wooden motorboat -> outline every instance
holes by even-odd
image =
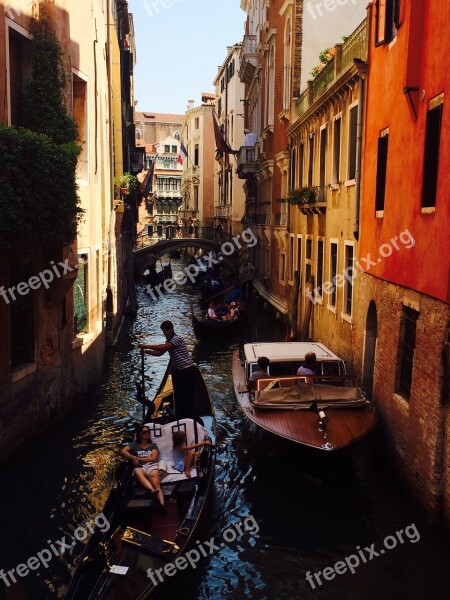
[[[312,342],[287,342],[281,343],[247,344],[233,354],[233,379],[236,396],[244,415],[259,428],[283,439],[323,452],[334,452],[350,446],[363,438],[374,428],[377,419],[374,407],[359,388],[355,386],[355,378],[345,375],[345,362],[321,344]],[[317,370],[314,375],[302,376],[295,375],[307,352],[315,352],[317,359]],[[265,355],[270,361],[267,376],[257,380],[254,384],[250,383],[250,377],[257,368],[257,359]]]
[[[154,598],[168,578],[164,574],[164,568],[186,552],[200,537],[209,498],[212,490],[215,459],[215,420],[210,398],[204,381],[199,371],[196,383],[196,404],[192,418],[176,420],[176,398],[168,370],[152,403],[148,402],[140,387],[143,402],[149,406],[142,423],[148,425],[160,451],[160,459],[168,460],[167,456],[172,450],[172,432],[182,429],[187,433],[188,445],[209,437],[213,444],[203,446],[195,472],[190,479],[181,473],[172,473],[162,480],[161,488],[164,492],[166,503],[166,515],[161,512],[159,502],[151,497],[145,489],[137,485],[132,466],[124,463],[115,487],[111,492],[102,512],[111,527],[104,533],[95,530],[81,557],[65,596],[66,600],[108,599],[113,600]],[[125,574],[117,574],[117,567],[123,567]]]

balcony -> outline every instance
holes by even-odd
[[[242,179],[246,179],[257,171],[258,146],[242,146],[239,150],[237,157],[237,170],[238,178]]]
[[[283,227],[287,225],[287,213],[275,213],[274,216],[274,225],[277,226],[281,226]]]
[[[265,213],[263,214],[258,214],[254,215],[254,217],[253,222],[257,225],[270,225],[272,218],[271,220],[272,215],[269,213]]]
[[[349,37],[343,44],[337,44],[335,47],[335,55],[322,69],[314,79],[308,81],[308,87],[301,94],[295,106],[296,114],[300,117],[317,101],[347,72],[354,68],[355,62],[367,60],[368,52],[368,42],[367,19],[365,19]]]
[[[213,216],[215,217],[219,217],[230,218],[231,216],[232,210],[232,206],[230,205],[221,205],[219,206],[214,206],[213,209]]]
[[[241,49],[240,62],[239,78],[243,83],[250,84],[255,74],[259,61],[259,55],[257,49],[257,40],[256,35],[244,35],[244,37]]]

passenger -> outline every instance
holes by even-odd
[[[220,318],[216,313],[214,309],[214,304],[213,302],[209,302],[209,307],[207,313],[207,318],[211,320],[220,320]]]
[[[194,449],[200,447],[207,445],[211,445],[211,440],[205,440],[196,444],[187,445],[186,435],[184,431],[175,431],[172,436],[173,442],[173,453],[175,469],[185,474],[187,478],[191,477],[191,470],[195,457]]]
[[[304,365],[300,366],[297,371],[297,375],[315,375],[317,367],[316,355],[314,352],[310,352],[305,355]]]
[[[251,375],[247,386],[250,390],[256,388],[256,382],[258,379],[265,378],[269,376],[267,371],[270,364],[270,362],[268,358],[264,356],[258,358],[257,365],[257,370]]]
[[[233,301],[230,305],[230,313],[223,317],[223,320],[231,320],[236,319],[239,315],[239,309],[236,304],[237,303]]]
[[[158,462],[159,451],[156,443],[151,441],[149,426],[144,425],[140,429],[137,442],[132,442],[121,450],[121,454],[126,458],[131,461],[134,467],[134,474],[139,483],[148,490],[153,497],[158,497],[161,507],[164,508],[164,496],[160,487],[161,483],[160,478]]]

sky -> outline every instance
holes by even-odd
[[[240,0],[128,0],[129,10],[133,15],[136,43],[137,63],[135,69],[135,98],[138,102],[135,111],[142,112],[146,111],[163,113],[184,114],[189,100],[193,99],[196,107],[200,105],[202,92],[215,92],[213,82],[227,54],[227,47],[242,41],[246,16],[245,12],[240,9]]]

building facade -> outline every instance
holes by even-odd
[[[227,57],[219,69],[214,83],[217,97],[215,110],[219,127],[225,139],[231,148],[239,148],[244,146],[245,138],[244,117],[245,87],[238,77],[240,63],[241,43],[228,48]],[[241,221],[245,212],[245,196],[243,184],[243,180],[238,178],[236,166],[236,155],[222,152],[219,148],[216,152],[216,157],[213,216],[215,225],[222,224],[224,231],[233,234],[241,232],[243,227]]]
[[[433,0],[427,3],[414,1],[392,3],[391,11],[382,12],[378,2],[373,3],[370,18],[369,74],[367,96],[367,117],[365,135],[365,158],[363,166],[361,238],[359,260],[365,271],[359,275],[357,318],[364,326],[356,332],[363,381],[373,389],[373,397],[381,415],[386,447],[398,465],[399,471],[420,500],[435,516],[443,515],[450,524],[450,495],[449,300],[450,211],[447,197],[449,184],[450,136],[449,114],[445,106],[449,89],[449,78],[439,59],[450,46],[449,28],[450,6]]]
[[[82,0],[78,2],[22,2],[13,0],[0,8],[0,29],[7,34],[0,38],[0,122],[8,128],[23,125],[22,101],[27,93],[27,82],[32,76],[32,66],[28,58],[33,30],[45,21],[54,33],[60,47],[66,84],[64,91],[65,110],[72,115],[78,129],[78,142],[81,146],[76,173],[80,206],[84,211],[76,239],[68,245],[53,243],[42,245],[21,238],[21,232],[17,232],[18,247],[26,245],[28,253],[17,262],[13,256],[3,253],[0,263],[1,285],[8,289],[15,284],[28,291],[20,300],[0,298],[0,391],[1,435],[0,454],[2,460],[18,446],[44,431],[47,427],[95,389],[101,374],[108,329],[112,338],[120,323],[121,271],[122,255],[118,261],[117,252],[126,250],[117,243],[121,231],[113,193],[114,166],[113,159],[113,129],[118,148],[122,148],[122,122],[114,120],[113,95],[120,94],[121,68],[112,61],[115,48],[120,56],[120,40],[127,36],[131,45],[128,10],[119,2],[92,3]],[[26,175],[30,180],[30,186],[37,185],[44,174],[30,170]],[[56,181],[49,181],[42,202],[50,202]],[[44,225],[56,235],[60,226],[56,217],[52,220]],[[39,215],[39,207],[28,216],[32,223]],[[4,211],[0,219],[8,219],[8,211]],[[97,48],[108,48],[108,53],[99,52]],[[125,32],[120,24],[126,23]]]
[[[180,215],[185,224],[191,219],[195,219],[196,225],[211,225],[213,213],[214,193],[214,132],[213,123],[214,95],[205,93],[202,97],[202,105],[194,107],[194,102],[190,101],[189,107],[185,114],[182,132],[182,141],[188,155],[183,159],[183,173],[182,184],[183,202]]]
[[[335,45],[334,56],[301,94],[295,105],[297,119],[288,131],[290,142],[290,191],[287,196],[289,235],[280,268],[280,275],[285,283],[293,337],[318,340],[331,347],[351,365],[355,362],[354,332],[358,325],[355,320],[355,301],[358,297],[357,279],[354,275],[354,262],[358,256],[360,191],[364,113],[365,80],[367,71],[367,27],[365,19],[344,43]]]

